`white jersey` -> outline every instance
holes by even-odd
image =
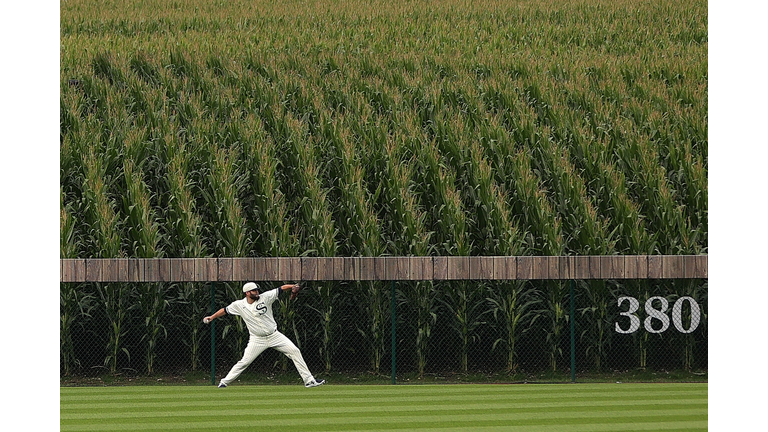
[[[224,309],[228,314],[240,316],[244,321],[249,331],[250,335],[263,337],[271,335],[276,332],[277,326],[273,316],[272,303],[276,300],[281,289],[278,288],[262,293],[259,299],[251,304],[248,303],[247,297],[233,302]]]

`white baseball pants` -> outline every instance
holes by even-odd
[[[226,377],[221,380],[221,383],[228,385],[233,381],[267,348],[273,348],[281,352],[291,359],[305,384],[314,380],[313,376],[310,372],[304,361],[300,351],[290,339],[278,331],[276,331],[271,335],[264,337],[251,335],[248,344],[245,349],[242,359],[234,365]]]

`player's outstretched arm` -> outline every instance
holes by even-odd
[[[227,311],[223,308],[222,308],[216,312],[212,315],[204,317],[202,321],[206,324],[209,324],[212,320],[220,317],[225,315]]]
[[[285,291],[289,290],[291,291],[291,295],[290,299],[292,300],[296,298],[297,295],[301,288],[299,284],[287,284],[280,286],[281,290]]]

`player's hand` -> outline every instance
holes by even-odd
[[[204,324],[208,324],[212,321],[212,317],[211,316],[207,316],[203,318],[203,322]]]
[[[293,300],[295,299],[297,295],[301,288],[299,284],[295,284],[292,286],[290,299]]]

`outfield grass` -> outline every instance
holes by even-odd
[[[242,385],[221,389],[210,386],[102,387],[60,388],[60,431],[147,431],[151,430],[218,431],[241,430],[298,431],[386,430],[391,431],[429,430],[518,431],[553,431],[708,430],[708,385],[704,383],[688,384],[585,384],[529,385],[412,385],[378,386],[328,385],[312,389],[295,386],[254,386]]]

